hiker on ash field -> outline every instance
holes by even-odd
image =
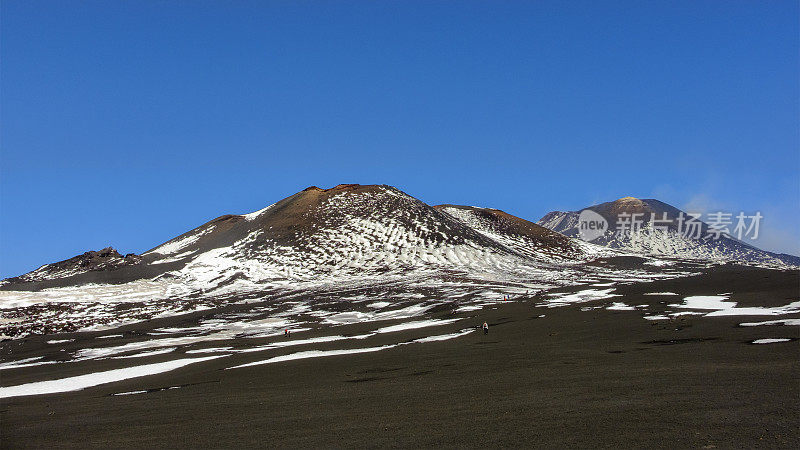
[[[487,335],[488,333],[488,329],[489,327],[487,322],[484,322],[482,326],[484,334]]]

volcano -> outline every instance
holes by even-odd
[[[3,281],[3,290],[36,290],[85,284],[119,284],[138,280],[171,281],[185,293],[208,293],[225,286],[237,285],[247,290],[278,284],[299,283],[337,283],[378,278],[440,275],[502,279],[516,277],[530,279],[531,275],[588,258],[588,245],[498,210],[450,205],[433,207],[391,186],[342,184],[327,190],[313,186],[258,211],[242,215],[223,215],[141,254],[122,257],[116,250],[106,248],[100,257],[93,252],[61,262],[45,265],[30,273]]]
[[[731,236],[730,231],[736,224],[735,218],[730,225],[714,227],[673,206],[655,199],[640,199],[632,197],[625,197],[618,200],[588,207],[581,210],[565,212],[555,211],[548,213],[539,220],[537,224],[569,237],[580,237],[579,218],[584,211],[594,212],[606,220],[606,231],[589,242],[630,253],[664,257],[725,262],[738,262],[782,266],[800,266],[800,257],[764,251]],[[629,224],[635,217],[643,225],[636,230],[626,224],[621,231],[619,227],[621,217]]]

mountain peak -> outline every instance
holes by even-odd
[[[613,201],[584,208],[600,215],[610,224],[603,235],[595,237],[590,242],[617,249],[649,255],[720,261],[742,261],[763,264],[777,264],[798,265],[799,259],[790,255],[786,256],[764,251],[725,235],[712,239],[708,237],[713,235],[708,224],[700,222],[696,233],[688,229],[679,218],[686,213],[664,202],[654,199],[641,199],[628,196]],[[583,210],[568,212],[550,212],[541,218],[538,224],[569,237],[580,237],[580,215]],[[631,222],[639,221],[641,225],[636,231],[631,224],[631,233],[619,233],[615,226],[625,217]],[[646,225],[647,220],[659,220],[659,230],[665,233],[656,233],[652,225]]]
[[[340,184],[330,188],[326,189],[318,187],[313,185],[303,190],[303,192],[309,191],[320,192],[328,192],[343,191],[356,190],[362,188],[373,188],[378,186],[376,185],[371,185],[349,184]]]
[[[626,196],[614,201],[614,203],[633,204],[641,204],[642,200],[635,197],[630,196]]]

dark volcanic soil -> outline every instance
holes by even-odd
[[[251,353],[233,355],[162,374],[113,383],[71,393],[6,399],[0,403],[0,429],[3,447],[393,447],[646,447],[694,448],[767,447],[800,447],[800,369],[796,326],[741,327],[737,324],[798,316],[720,317],[685,316],[678,321],[644,321],[641,311],[580,310],[584,307],[600,305],[608,300],[558,308],[536,307],[534,299],[463,314],[464,320],[446,326],[381,335],[362,341],[335,342],[279,350],[261,358]],[[614,301],[656,305],[680,299],[641,295],[646,292],[672,291],[685,295],[730,293],[742,305],[781,306],[798,299],[799,273],[722,266],[698,277],[619,286]],[[491,326],[488,337],[476,332],[448,341],[406,345],[378,352],[298,360],[231,370],[222,370],[238,364],[301,350],[375,346],[433,334],[446,334],[487,320]],[[53,372],[53,365],[28,370],[26,378],[50,379],[70,374]],[[338,327],[335,334],[358,334],[376,328],[374,323]],[[754,338],[796,338],[786,343],[752,345]],[[114,396],[110,394],[147,389],[145,394]],[[104,361],[89,362],[102,371]],[[303,332],[303,339],[323,332]],[[236,345],[232,340],[213,345]]]

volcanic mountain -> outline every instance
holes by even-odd
[[[261,301],[257,314],[289,314],[299,323],[318,323],[338,311],[354,320],[375,315],[371,304],[386,304],[410,314],[430,308],[471,308],[511,297],[529,295],[555,287],[589,283],[600,279],[622,281],[669,278],[682,275],[693,269],[642,257],[629,260],[627,265],[591,263],[598,258],[618,256],[621,252],[575,239],[496,209],[451,205],[431,206],[391,186],[343,184],[326,190],[313,186],[250,214],[223,215],[140,254],[123,256],[112,247],[43,266],[27,274],[0,281],[0,335],[17,336],[102,327]],[[605,295],[605,291],[591,291],[591,295]]]
[[[114,249],[88,253],[62,262],[45,265],[28,274],[3,281],[3,290],[31,290],[87,284],[117,284],[140,280],[165,281],[179,287],[182,294],[197,293],[251,291],[267,286],[351,282],[402,277],[459,276],[486,279],[541,278],[545,272],[556,274],[556,266],[587,260],[589,244],[566,237],[535,224],[497,210],[449,205],[432,207],[391,186],[343,184],[330,189],[311,187],[256,212],[242,215],[223,215],[139,255],[120,256]]]
[[[538,224],[569,237],[579,237],[581,233],[579,219],[581,213],[588,210],[599,215],[606,221],[605,232],[590,241],[595,244],[634,253],[658,256],[717,261],[735,261],[760,264],[800,266],[800,257],[764,251],[732,237],[729,233],[736,225],[736,220],[731,224],[714,227],[670,205],[655,199],[640,199],[632,197],[624,198],[575,211],[566,212],[554,211],[547,214],[539,220]],[[638,221],[640,227],[630,225]]]

